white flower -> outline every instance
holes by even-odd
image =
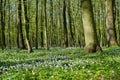
[[[84,69],[85,67],[86,66],[81,67]]]

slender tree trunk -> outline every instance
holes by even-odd
[[[103,20],[101,13],[102,15],[102,9],[101,11],[102,5],[102,4],[101,0],[100,1],[99,5],[100,4],[99,8],[100,6],[99,10],[100,8],[99,12],[100,10],[100,21],[99,19],[100,29],[101,34],[100,37],[100,45],[103,46],[103,36],[104,32],[102,22],[102,18]]]
[[[101,26],[102,39],[102,45],[104,46],[108,45],[107,44],[106,31],[106,22],[105,17],[106,17],[104,9],[105,9],[105,6],[103,1],[101,1],[101,8],[102,12],[101,10],[102,17],[101,20],[102,18],[101,24],[102,28]]]
[[[44,37],[44,41],[43,44],[45,49],[48,49],[47,40],[47,10],[46,12],[47,7],[46,9],[47,0],[44,0],[44,9],[45,19],[45,23],[44,21],[45,26],[43,28],[43,32],[44,36],[42,37]]]
[[[38,49],[38,0],[36,0],[36,33],[35,44],[35,48]]]
[[[115,0],[106,0],[106,22],[107,32],[107,36],[108,46],[117,46],[118,45],[117,40],[116,32],[115,27],[115,20],[114,13],[114,9],[115,5],[114,7],[115,3]]]
[[[74,35],[72,26],[72,22],[71,9],[71,0],[68,0],[68,11],[69,23],[70,30],[71,40],[71,45],[74,46],[75,46],[74,37]]]
[[[17,5],[16,4],[17,8],[16,13],[17,13],[16,18],[16,24],[15,22],[16,30],[16,44],[17,48],[20,48],[19,37],[19,24],[18,13],[19,1]],[[13,17],[12,18],[13,20]]]
[[[17,29],[16,34],[17,32],[16,39],[17,48],[20,48],[19,37],[19,26],[18,17],[17,15],[16,23]]]
[[[26,41],[28,52],[29,53],[33,52],[32,51],[32,49],[29,38],[29,23],[28,10],[27,0],[24,0],[24,9],[25,21],[25,28],[26,34],[25,38],[26,36]]]
[[[23,38],[22,25],[22,0],[18,0],[18,29],[20,37],[21,48],[23,49],[27,48],[25,46],[24,38]]]
[[[119,15],[120,17],[120,12],[119,7],[120,1],[118,0],[117,3],[117,16],[116,14],[117,18],[116,16],[117,20],[118,28],[117,32],[118,34],[117,33],[118,37],[117,35],[118,40],[118,44],[120,44],[120,20]]]
[[[44,21],[43,17],[44,19],[43,12],[43,0],[41,0],[41,21],[40,19],[41,23],[41,34],[40,32],[41,36],[41,47],[43,47],[43,39],[44,41],[43,36],[43,30],[44,24],[43,26]]]
[[[17,48],[20,48],[19,37],[19,27],[18,16],[17,17],[16,21],[17,31],[16,40]]]
[[[1,45],[2,49],[6,48],[5,37],[5,10],[6,0],[2,1],[4,0],[1,0]]]
[[[1,39],[1,28],[0,28],[0,46],[2,48],[2,42],[1,42],[2,39]],[[1,3],[1,0],[0,0],[0,17],[1,17],[1,11],[2,11],[2,3]],[[1,24],[1,21],[0,21],[0,24]],[[0,19],[1,20],[1,18]],[[1,25],[0,25],[1,26]]]
[[[101,48],[99,44],[97,36],[96,27],[94,21],[93,11],[91,10],[93,10],[92,7],[91,0],[82,0],[82,17],[84,30],[85,40],[85,44],[86,44],[85,48],[85,52],[88,52],[86,53],[92,52],[101,51]]]
[[[59,9],[58,7],[59,13],[59,42],[58,40],[59,46],[63,47],[62,46],[62,35],[61,35],[63,30],[62,29],[62,25],[61,12],[62,12],[61,9],[61,0],[59,0]]]
[[[67,25],[66,12],[66,0],[63,0],[63,20],[64,32],[65,37],[64,38],[65,46],[68,47],[68,32]]]
[[[11,25],[11,21],[9,20],[11,20],[10,13],[11,15],[10,10],[11,12],[10,0],[8,0],[8,6],[9,10],[8,8],[9,15],[8,22],[8,43],[10,50],[11,48],[11,36],[10,31],[11,27],[10,29]]]
[[[52,45],[53,41],[52,43],[53,39],[53,31],[54,33],[53,28],[54,28],[53,19],[53,0],[50,0],[50,7],[51,5],[50,10],[50,37],[51,35],[50,40],[50,46],[52,46]]]

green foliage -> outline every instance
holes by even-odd
[[[0,80],[115,80],[119,79],[120,71],[120,48],[116,47],[107,48],[103,48],[103,52],[99,53],[89,54],[85,54],[83,53],[83,49],[77,48],[65,48],[67,49],[56,47],[58,48],[50,48],[50,50],[35,50],[30,54],[23,50],[22,51],[16,50],[8,50],[0,51]]]

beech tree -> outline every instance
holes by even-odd
[[[18,24],[17,25],[18,27],[17,27],[17,30],[19,35],[17,36],[17,44],[18,44],[18,48],[20,46],[20,48],[22,48],[22,49],[26,49],[25,42],[24,42],[23,31],[22,30],[24,29],[22,28],[22,0],[18,0]],[[20,45],[19,45],[19,36],[20,36]],[[21,46],[20,45],[21,45]]]
[[[28,53],[32,52],[32,49],[29,38],[29,26],[30,28],[29,22],[28,9],[28,5],[27,0],[23,0],[24,2],[24,9],[25,21],[25,35],[26,43],[28,51]]]
[[[101,51],[101,48],[98,41],[97,36],[96,27],[94,21],[93,13],[92,9],[93,11],[92,7],[91,0],[82,0],[82,17],[84,30],[85,40],[85,52],[92,52]]]
[[[36,0],[36,30],[35,43],[35,48],[38,49],[38,10],[39,6],[38,5],[38,0]]]
[[[107,36],[108,46],[114,46],[118,45],[117,40],[116,32],[115,25],[115,16],[114,11],[115,13],[114,9],[115,11],[115,0],[106,0],[106,22],[107,32]]]
[[[1,45],[2,49],[6,48],[5,35],[5,23],[6,25],[5,20],[6,19],[5,16],[6,16],[5,13],[6,13],[5,10],[6,4],[6,0],[1,0],[0,5],[1,10],[0,8],[1,16]]]
[[[47,8],[47,0],[44,0],[44,21],[43,34],[43,45],[44,49],[48,49],[47,38],[47,25],[48,27],[47,22],[47,10],[46,12]]]
[[[72,20],[71,11],[72,13],[71,8],[71,0],[68,0],[68,12],[69,24],[70,30],[71,40],[71,44],[72,46],[75,45],[74,33],[73,32]]]
[[[10,14],[11,11],[10,0],[8,0],[8,12],[9,16],[8,21],[8,45],[11,50],[11,35],[10,30],[11,28],[10,29],[11,25],[11,20],[10,22],[11,18],[10,16],[11,12]]]
[[[67,24],[66,11],[66,0],[63,0],[63,21],[64,33],[65,37],[64,38],[64,44],[67,48],[68,46],[68,31]]]

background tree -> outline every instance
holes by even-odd
[[[28,2],[27,4],[28,1],[27,0],[23,0],[24,2],[24,9],[25,21],[25,35],[26,43],[28,51],[28,53],[32,52],[32,49],[29,38],[29,26],[30,28],[29,22],[28,9]]]
[[[22,49],[25,49],[26,48],[25,45],[23,34],[23,33],[22,29],[23,31],[22,25],[22,0],[18,0],[18,26],[17,24],[18,27],[17,28],[19,35],[17,38],[17,43],[19,43],[19,39],[18,41],[19,37],[20,35],[20,44]]]
[[[39,5],[37,4],[39,4],[38,0],[36,0],[36,31],[35,44],[35,48],[38,49],[38,11]]]
[[[68,13],[69,25],[70,29],[71,41],[71,45],[74,46],[75,44],[74,39],[74,35],[73,30],[74,30],[72,25],[72,21],[71,10],[71,0],[68,0]]]
[[[2,49],[6,48],[6,43],[5,40],[6,42],[5,37],[5,27],[6,23],[5,22],[6,16],[5,12],[6,14],[5,10],[6,6],[6,0],[1,0],[1,5],[0,3],[1,7],[0,5],[1,9],[1,12],[0,10],[1,14],[1,45]]]
[[[44,39],[43,42],[43,47],[46,49],[48,49],[47,36],[47,25],[48,27],[47,22],[47,10],[46,12],[47,8],[47,4],[46,6],[47,2],[47,0],[44,0],[44,24],[45,26],[43,28],[43,36],[44,34],[43,39]]]
[[[69,45],[68,40],[68,32],[67,25],[66,12],[66,0],[63,0],[63,20],[64,32],[65,37],[64,38],[64,43],[66,47],[68,47],[68,43]]]
[[[53,32],[54,28],[53,30],[54,26],[54,21],[53,12],[54,14],[53,7],[53,0],[50,0],[50,38],[49,36],[50,40],[49,38],[50,42],[49,40],[49,46],[53,45],[52,44],[53,36],[53,34],[54,30]]]
[[[9,16],[8,21],[8,45],[11,50],[11,35],[10,31],[11,27],[10,29],[11,25],[11,20],[10,22],[11,19],[10,14],[11,16],[11,11],[10,0],[8,0],[8,12]]]
[[[115,13],[114,15],[115,4],[115,0],[106,0],[106,20],[107,34],[108,46],[111,46],[118,45],[117,40],[116,34],[115,23],[115,15],[114,17]]]

